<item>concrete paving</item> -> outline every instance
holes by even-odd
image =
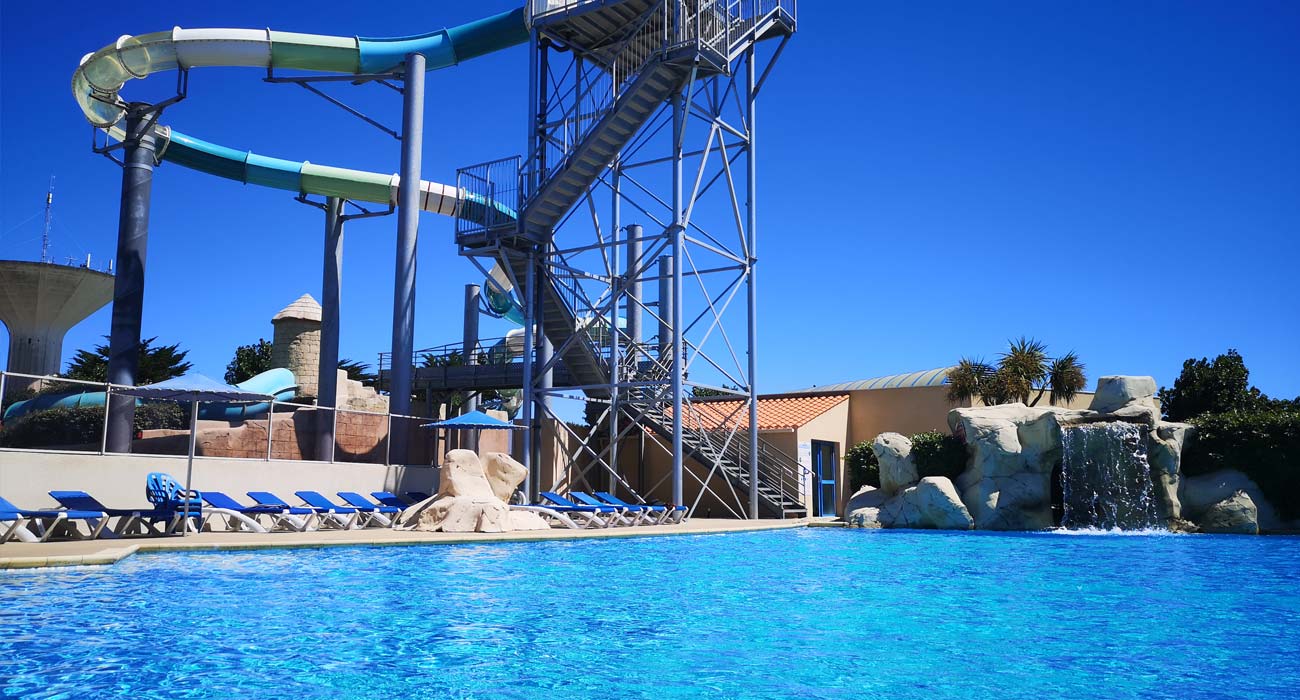
[[[283,548],[311,548],[345,546],[462,544],[548,540],[616,538],[710,534],[805,527],[810,523],[806,520],[760,520],[696,519],[681,524],[610,528],[595,530],[558,529],[501,533],[456,533],[400,531],[378,528],[342,531],[254,533],[205,532],[184,537],[177,536],[65,541],[42,543],[8,542],[0,546],[0,569],[101,565],[110,565],[139,552],[241,550]]]

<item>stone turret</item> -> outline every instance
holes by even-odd
[[[285,367],[292,371],[298,383],[300,397],[316,397],[318,392],[320,344],[322,310],[320,304],[308,294],[304,294],[272,318],[273,330],[272,367]]]

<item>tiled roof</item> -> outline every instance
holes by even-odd
[[[298,319],[314,321],[322,321],[322,306],[309,294],[305,294],[283,309],[273,317],[272,322],[288,319]]]
[[[945,367],[935,369],[846,382],[798,390],[792,393],[802,393],[848,391],[918,387],[937,386],[947,383],[948,373],[956,367]]]
[[[848,394],[809,396],[790,396],[759,399],[758,412],[759,431],[791,429],[801,427],[836,406],[848,400]],[[695,428],[714,429],[736,425],[743,429],[749,426],[747,402],[740,400],[725,400],[721,401],[695,401],[690,404],[690,412],[686,414],[688,425]]]

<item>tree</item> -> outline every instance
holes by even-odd
[[[232,359],[227,366],[224,379],[227,384],[237,384],[247,380],[272,368],[272,343],[260,337],[256,344],[238,346]]]
[[[180,351],[177,344],[152,347],[156,337],[140,340],[138,348],[138,367],[135,380],[137,386],[155,383],[184,375],[192,368],[192,363],[184,360],[189,351]],[[92,351],[79,349],[69,363],[65,376],[71,379],[96,382],[106,382],[109,353],[109,345],[96,345]]]
[[[1030,338],[1022,337],[1009,343],[1008,351],[1000,356],[996,367],[979,360],[961,359],[948,376],[948,397],[953,403],[971,400],[978,395],[985,405],[998,405],[1017,401],[1031,406],[1036,405],[1046,395],[1052,405],[1068,402],[1087,385],[1084,366],[1073,351],[1054,359],[1048,357],[1046,345]]]
[[[1211,361],[1204,358],[1186,360],[1172,388],[1161,388],[1158,394],[1165,418],[1170,421],[1185,421],[1204,415],[1263,409],[1272,402],[1256,388],[1249,386],[1249,373],[1240,354],[1234,349],[1229,349],[1226,354],[1219,355]]]
[[[369,372],[369,365],[367,364],[344,358],[339,360],[338,364],[338,368],[345,371],[349,379],[360,382],[366,386],[372,386],[376,383],[378,376]]]

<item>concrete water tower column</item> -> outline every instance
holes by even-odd
[[[0,261],[0,321],[6,326],[9,336],[7,371],[35,375],[50,375],[60,370],[63,338],[68,330],[105,305],[112,299],[114,279],[112,275],[89,269],[26,261]],[[36,387],[39,382],[11,377],[6,382],[6,395],[12,395]]]

